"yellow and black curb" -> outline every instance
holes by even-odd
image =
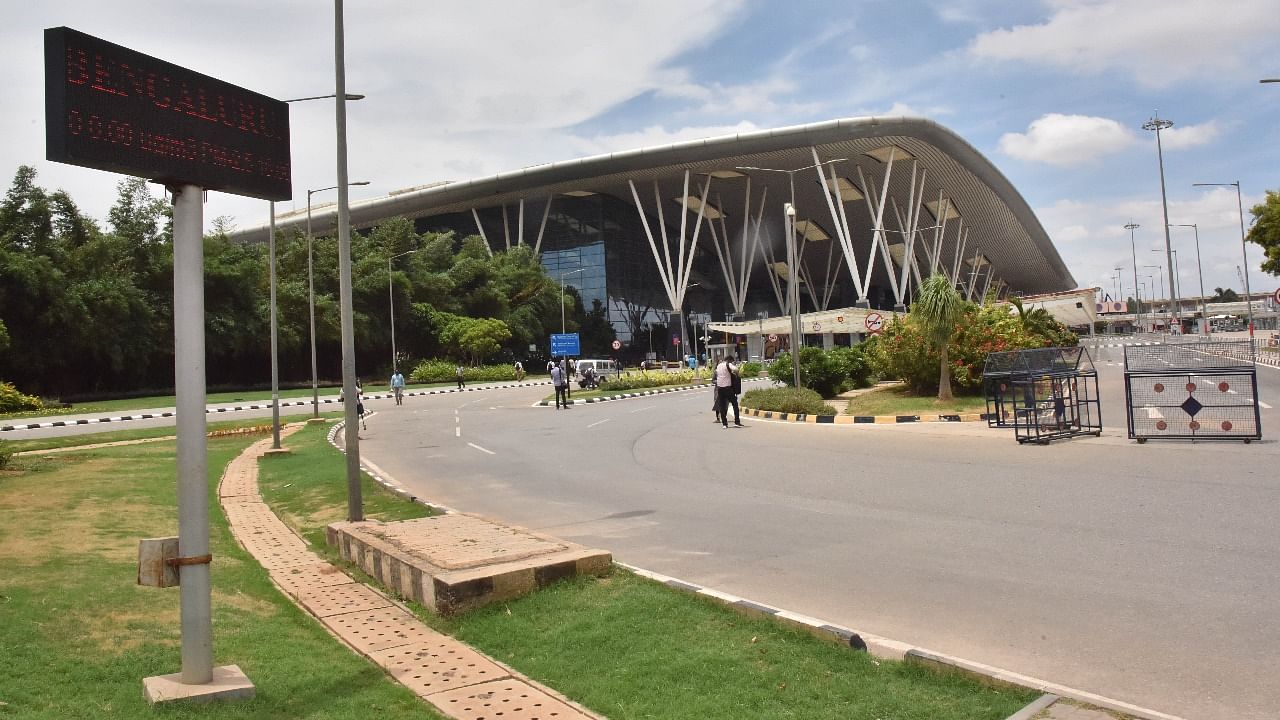
[[[934,414],[928,415],[889,415],[869,416],[847,415],[816,415],[804,413],[791,413],[761,410],[743,407],[743,414],[763,419],[787,422],[823,424],[880,424],[976,422],[987,421],[991,415],[987,413]]]

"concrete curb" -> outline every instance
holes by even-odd
[[[143,413],[108,417],[9,425],[0,426],[0,432],[86,425],[148,419],[176,417],[176,411],[164,411],[155,413]],[[450,388],[414,391],[403,393],[407,397],[532,386],[550,385],[550,381],[510,383],[467,388]],[[268,402],[243,405],[212,407],[206,407],[205,412],[209,415],[237,411],[270,409],[272,404]],[[280,402],[280,407],[312,405],[311,399]],[[364,395],[365,400],[394,398],[393,392]],[[331,398],[319,399],[319,405],[335,405],[342,406],[344,402]]]
[[[570,399],[569,404],[574,405],[594,404],[674,392],[682,392],[694,390],[706,390],[710,388],[710,381],[696,385],[664,388],[657,388],[646,390],[622,393],[604,397],[597,397],[574,400]],[[533,404],[533,407],[554,407],[554,401],[542,400]],[[768,378],[749,378],[743,382],[760,382]]]
[[[959,414],[875,416],[825,415],[812,415],[804,413],[790,413],[762,410],[743,407],[743,414],[763,419],[800,423],[845,425],[854,424],[940,423],[983,422],[989,419],[990,413],[963,413]]]
[[[678,590],[715,599],[734,609],[750,614],[772,617],[820,637],[857,650],[863,650],[879,658],[923,665],[938,672],[964,675],[986,683],[996,683],[1031,689],[1129,715],[1142,720],[1186,720],[1179,717],[995,667],[932,651],[770,606],[615,561],[617,565],[637,574]]]

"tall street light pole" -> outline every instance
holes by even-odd
[[[580,268],[576,270],[560,273],[559,277],[560,281],[560,294],[561,316],[562,323],[561,334],[565,334],[566,330],[566,326],[564,302],[564,295],[565,277],[585,271],[585,268]]]
[[[1172,127],[1174,122],[1163,119],[1159,119],[1157,110],[1156,116],[1141,126],[1146,130],[1152,130],[1156,133],[1161,189],[1165,241],[1166,263],[1171,279],[1174,275],[1173,258],[1170,239],[1166,189],[1162,155],[1162,146],[1160,130]],[[1171,292],[1174,309],[1173,319],[1180,324],[1179,304],[1176,292]]]
[[[1234,186],[1237,191],[1238,209],[1239,213],[1242,245],[1242,251],[1244,262],[1244,281],[1249,323],[1249,330],[1250,338],[1254,337],[1254,322],[1249,281],[1249,269],[1246,234],[1244,220],[1240,182],[1236,181],[1231,183],[1193,183],[1193,186]],[[1278,79],[1264,82],[1271,82],[1280,81]]]
[[[337,185],[316,189],[307,190],[307,231],[308,296],[310,335],[310,352],[313,398],[313,420],[319,420],[318,397],[318,386],[316,336],[315,301],[313,259],[313,237],[311,220],[312,216],[312,195],[321,192],[336,189]],[[350,182],[350,186],[361,186],[370,185],[368,181]],[[364,96],[348,96],[349,100]]]
[[[1131,221],[1131,222],[1123,226],[1130,231],[1131,239],[1131,252],[1133,259],[1134,287],[1135,291],[1136,314],[1135,318],[1139,318],[1139,326],[1142,313],[1141,299],[1137,294],[1138,290],[1138,279],[1136,257],[1136,245],[1134,237],[1134,232],[1140,225]]]
[[[1201,308],[1201,334],[1208,334],[1208,327],[1209,325],[1205,300],[1205,294],[1201,261],[1200,250],[1198,239],[1198,224],[1173,224],[1172,227],[1189,227],[1193,229],[1195,234],[1195,243],[1197,259],[1197,269],[1199,280],[1200,308]]]
[[[393,366],[393,374],[398,371],[398,359],[396,351],[395,332],[394,297],[392,278],[392,262],[395,258],[414,253],[421,249],[414,249],[397,254],[388,258],[388,283],[389,297],[390,319],[391,343]]]
[[[350,249],[349,191],[346,126],[346,95],[343,0],[334,0],[335,18],[335,89],[336,173],[338,200],[338,239],[342,364],[344,407],[348,521],[355,522],[363,520],[360,460],[358,428],[356,373],[352,299],[352,273]]]

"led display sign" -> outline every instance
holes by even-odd
[[[46,139],[47,160],[144,177],[165,184],[191,184],[207,189],[269,200],[285,200],[292,197],[288,113],[288,104],[65,27],[45,29]]]

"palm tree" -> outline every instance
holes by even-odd
[[[912,313],[919,321],[925,334],[936,344],[940,354],[940,370],[938,400],[949,401],[953,399],[950,382],[948,350],[949,341],[956,324],[963,314],[965,302],[947,277],[935,273],[921,285],[915,302],[912,307]]]
[[[1009,300],[1018,313],[1020,323],[1024,330],[1035,336],[1048,339],[1055,324],[1052,315],[1042,307],[1033,308],[1029,310],[1025,309],[1020,298],[1014,297]]]

